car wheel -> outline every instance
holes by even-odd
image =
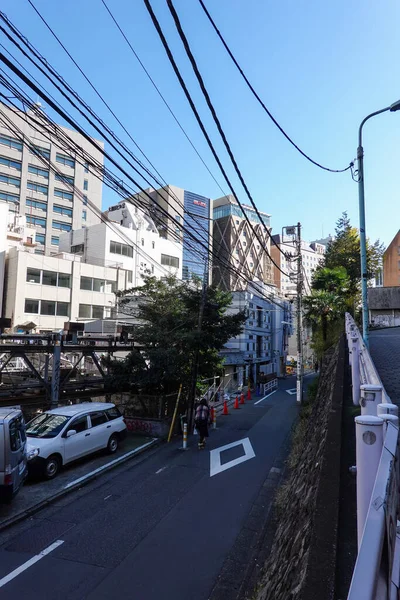
[[[111,454],[115,453],[117,451],[119,442],[117,435],[113,434],[109,439],[107,447],[107,451]]]
[[[61,467],[61,461],[59,457],[55,455],[53,455],[48,458],[45,464],[44,474],[46,479],[53,479],[58,473]]]

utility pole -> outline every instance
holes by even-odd
[[[202,290],[200,303],[197,330],[198,338],[192,365],[191,384],[189,392],[188,405],[188,432],[192,431],[192,427],[194,414],[194,407],[196,395],[196,389],[198,369],[200,346],[200,336],[202,329],[204,310],[207,298],[208,278],[208,256],[205,260],[204,272]]]
[[[298,259],[297,286],[297,363],[296,386],[296,400],[300,405],[302,403],[303,395],[303,364],[302,341],[302,301],[303,279],[302,263],[301,244],[301,225],[298,221],[297,228],[296,243]]]

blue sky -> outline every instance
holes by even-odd
[[[346,167],[356,154],[358,125],[364,116],[400,98],[399,58],[400,52],[400,3],[396,0],[363,0],[324,2],[317,0],[206,0],[206,4],[233,52],[275,117],[301,148],[319,162],[334,169]],[[272,215],[273,232],[278,234],[283,226],[302,221],[304,239],[314,239],[333,232],[337,218],[347,209],[353,223],[358,226],[358,193],[349,173],[341,174],[326,173],[309,163],[290,146],[252,97],[210,26],[197,0],[175,0],[175,5],[236,158],[258,207]],[[67,3],[34,0],[37,7],[168,183],[214,198],[223,195],[180,131],[107,14],[100,0],[71,0]],[[373,240],[379,238],[388,244],[399,228],[400,221],[397,217],[400,125],[400,112],[380,115],[366,125],[364,134],[367,234]],[[110,8],[224,191],[229,190],[211,155],[166,57],[142,0],[108,0]],[[43,25],[26,0],[2,0],[2,10],[92,107],[133,150],[133,145]],[[173,25],[165,0],[151,0],[210,134],[243,202],[247,199],[236,178],[204,102]],[[117,199],[112,192],[104,188],[104,208]],[[26,65],[9,42],[0,41]]]

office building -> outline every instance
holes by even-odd
[[[274,243],[271,246],[271,255],[275,263],[279,266],[283,273],[274,265],[273,267],[274,279],[275,284],[283,293],[297,295],[297,283],[298,261],[292,258],[296,256],[297,252],[295,241],[288,237],[282,238],[282,235],[278,234],[273,236]],[[318,265],[322,262],[325,254],[326,246],[316,242],[309,243],[302,240],[301,245],[301,250],[303,270],[303,291],[306,295],[310,293],[313,274]],[[284,252],[286,256],[281,253]]]
[[[212,278],[213,284],[219,286],[223,289],[229,291],[242,290],[246,288],[247,282],[240,277],[239,273],[246,279],[252,281],[256,280],[265,283],[272,283],[272,272],[270,259],[264,249],[270,252],[270,237],[253,207],[243,205],[245,213],[251,224],[251,228],[246,219],[242,210],[232,195],[228,195],[213,201],[213,259]],[[270,230],[270,215],[260,211],[265,226]]]
[[[89,162],[85,163],[72,152],[66,152],[55,138],[37,132],[29,123],[27,114],[23,112],[15,112],[0,104],[1,110],[23,134],[25,143],[20,140],[15,131],[0,124],[0,202],[8,203],[13,211],[26,216],[26,221],[35,231],[36,253],[41,253],[46,248],[51,248],[53,252],[57,252],[60,234],[64,232],[87,227],[100,222],[100,218],[96,210],[101,211],[102,195],[102,181],[95,176]],[[103,164],[103,154],[77,132],[63,127],[61,129],[81,148],[92,156],[94,161]],[[55,167],[58,173],[52,171],[50,163]],[[94,210],[88,203],[94,204]],[[102,147],[101,141],[96,142]]]

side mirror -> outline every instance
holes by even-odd
[[[66,435],[67,439],[68,438],[76,434],[77,433],[76,430],[72,430],[74,429],[70,430],[69,430]]]

